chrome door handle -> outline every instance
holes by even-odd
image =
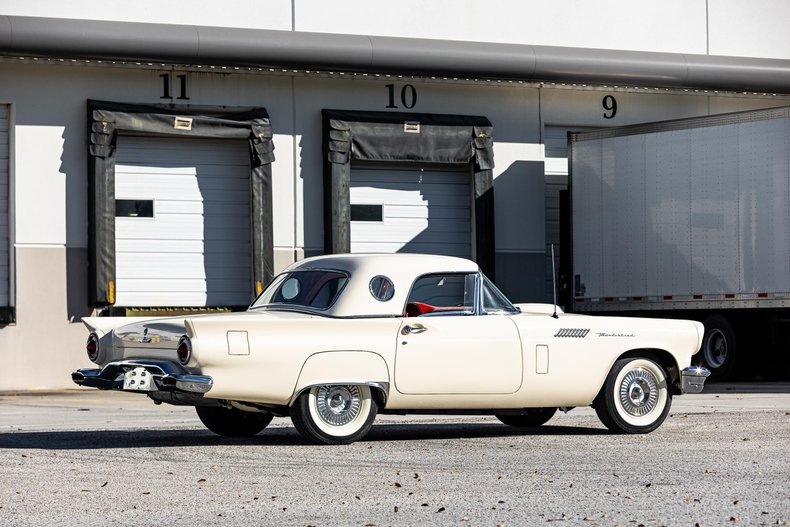
[[[412,325],[407,325],[403,327],[401,332],[403,335],[416,334],[421,333],[427,331],[427,328],[421,324],[416,324]]]

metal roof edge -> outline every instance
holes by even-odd
[[[14,16],[0,15],[0,55],[113,60],[163,61],[167,63],[296,68],[334,71],[476,77],[534,81],[587,82],[640,86],[790,93],[790,60],[672,53],[460,41],[255,29]]]

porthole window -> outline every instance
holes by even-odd
[[[287,301],[292,300],[298,295],[301,289],[300,284],[298,278],[292,277],[285,281],[282,287],[281,292],[283,299]]]
[[[394,286],[392,282],[389,278],[382,276],[377,276],[372,279],[371,280],[369,285],[371,294],[378,300],[384,302],[390,300],[394,294]]]

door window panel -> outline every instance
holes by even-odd
[[[475,274],[434,274],[421,277],[416,280],[410,293],[405,312],[405,316],[416,316],[434,314],[474,314],[475,278]]]

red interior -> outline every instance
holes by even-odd
[[[403,314],[407,317],[414,317],[434,311],[436,308],[433,306],[424,303],[418,302],[409,302],[406,306]]]

